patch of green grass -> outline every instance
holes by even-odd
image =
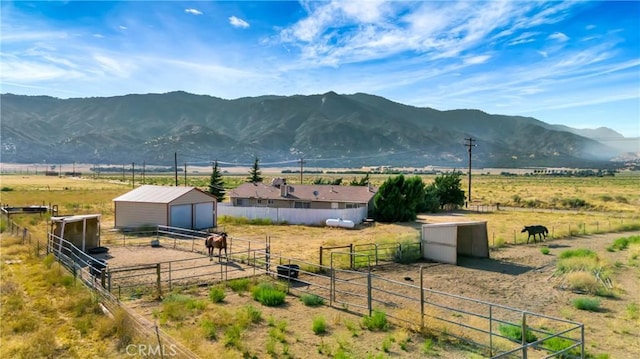
[[[523,335],[522,332],[522,325],[506,324],[501,324],[499,327],[499,332],[504,336],[514,341],[518,342],[522,342]],[[525,332],[525,339],[527,343],[535,342],[537,339],[536,335],[530,330],[526,329]]]
[[[427,355],[435,353],[434,352],[435,344],[432,338],[426,338],[422,345],[422,353]]]
[[[388,335],[382,342],[381,347],[382,351],[386,353],[389,353],[392,345],[392,341],[390,337]]]
[[[383,311],[374,310],[371,316],[364,316],[362,320],[364,327],[371,331],[387,331],[390,326],[388,320],[387,322],[386,313],[382,312]]]
[[[542,247],[541,249],[540,247],[540,252],[544,255],[548,255],[550,253],[550,249],[547,247]]]
[[[558,352],[563,350],[576,343],[570,340],[557,337],[554,337],[549,339],[545,340],[541,343],[541,346],[553,352]],[[574,348],[555,357],[561,359],[578,357],[580,356],[580,352],[579,348]]]
[[[209,340],[216,340],[217,338],[217,329],[214,322],[212,320],[205,318],[200,321],[200,326],[203,332],[205,338]]]
[[[611,246],[607,248],[609,251],[609,248],[620,251],[628,248],[630,244],[640,244],[640,236],[632,236],[628,237],[625,237],[616,239]]]
[[[252,283],[250,279],[246,278],[240,278],[238,279],[234,279],[227,281],[226,285],[233,291],[237,293],[244,292],[248,290]]]
[[[318,295],[305,293],[300,296],[301,301],[307,306],[313,307],[320,306],[324,304],[324,299]]]
[[[600,300],[596,298],[590,298],[580,297],[573,300],[572,301],[572,305],[577,309],[589,311],[594,312],[596,312],[600,310]]]
[[[263,282],[258,285],[252,292],[253,298],[262,304],[266,306],[278,306],[284,304],[286,295],[287,294],[270,283]]]
[[[583,257],[596,258],[597,254],[591,250],[582,248],[579,249],[567,250],[561,252],[559,256],[560,259],[570,258],[573,257]]]
[[[317,316],[313,318],[312,327],[313,332],[317,335],[318,335],[326,333],[327,329],[326,321],[324,317],[320,316]]]
[[[632,320],[637,320],[640,316],[640,311],[637,303],[631,303],[626,306],[626,313],[628,318]]]
[[[218,303],[222,302],[225,298],[225,293],[223,288],[219,287],[215,286],[217,287],[212,287],[209,291],[209,299],[214,303]]]
[[[262,319],[262,312],[258,309],[251,305],[247,305],[238,310],[236,314],[236,322],[244,327],[248,327],[251,324],[260,322]]]
[[[224,338],[223,342],[226,347],[233,347],[241,351],[242,345],[242,333],[243,331],[241,327],[237,325],[233,325],[228,327],[227,327],[224,333]]]

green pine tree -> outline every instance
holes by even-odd
[[[214,161],[213,166],[212,173],[210,179],[209,190],[208,192],[216,197],[218,202],[223,202],[225,198],[224,182],[222,178],[222,175],[219,169],[217,161]]]
[[[249,172],[249,176],[250,175],[247,179],[248,181],[246,182],[254,183],[263,182],[263,177],[261,176],[261,172],[259,169],[259,160],[256,156],[253,166]]]

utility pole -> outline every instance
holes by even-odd
[[[300,184],[303,184],[303,165],[305,162],[302,157],[301,157],[299,161],[300,163]]]
[[[187,164],[185,161],[184,166],[184,185],[187,186]]]
[[[469,148],[468,149],[469,156],[468,165],[469,165],[468,170],[468,196],[467,207],[471,200],[472,200],[471,195],[471,178],[472,156],[472,148],[478,145],[472,144],[475,140],[470,137],[464,140],[469,142],[464,145]]]
[[[143,161],[142,176],[142,183],[144,186],[145,182],[145,175],[146,165],[146,161]]]
[[[177,188],[178,184],[178,176],[177,171],[178,173],[177,166],[177,152],[174,152],[174,162],[175,180],[175,185]]]
[[[135,188],[135,164],[136,163],[132,162],[132,188]]]

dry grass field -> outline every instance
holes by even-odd
[[[474,204],[501,205],[504,210],[487,212],[465,211],[434,215],[420,215],[416,222],[391,224],[379,223],[374,227],[357,230],[295,226],[246,225],[231,221],[220,223],[231,236],[259,241],[270,238],[273,253],[317,263],[319,247],[349,244],[401,242],[418,239],[421,223],[476,219],[487,221],[493,264],[510,263],[537,269],[515,276],[495,270],[439,265],[429,269],[433,288],[585,323],[588,353],[600,358],[633,358],[640,355],[638,307],[640,303],[640,273],[637,247],[611,252],[606,250],[616,238],[640,233],[640,175],[624,174],[611,178],[518,178],[487,175],[474,177]],[[397,325],[387,332],[371,332],[361,327],[361,318],[326,307],[309,308],[293,297],[282,308],[261,307],[246,294],[227,291],[227,298],[220,304],[210,302],[204,289],[193,289],[183,293],[205,303],[203,308],[190,312],[180,321],[162,314],[170,308],[147,297],[129,303],[183,342],[201,357],[220,358],[240,358],[245,351],[261,357],[339,357],[350,358],[423,357],[468,358],[476,355],[458,350],[436,337],[427,337]],[[108,230],[113,224],[113,199],[131,189],[131,184],[105,178],[95,180],[22,175],[1,175],[1,203],[18,206],[56,204],[61,214],[102,214],[102,227]],[[583,248],[592,249],[605,266],[616,293],[600,299],[601,310],[592,312],[575,309],[571,303],[579,295],[565,288],[570,279],[553,275],[562,251]],[[80,334],[73,324],[66,324],[67,330],[54,335],[36,330],[15,331],[15,317],[2,310],[2,342],[9,343],[13,353],[29,353],[20,343],[27,334],[31,344],[52,336],[57,340],[52,344],[63,357],[117,357],[117,347],[104,341],[115,340],[98,327],[97,334]],[[46,299],[24,283],[29,280],[19,273],[42,265],[42,259],[28,257],[17,243],[8,242],[3,233],[1,259],[1,276],[3,308],[16,285],[34,296],[22,307],[31,308]],[[519,231],[523,225],[542,223],[550,229],[553,238],[545,244],[522,244],[527,237]],[[257,307],[263,320],[240,333],[228,333],[223,328],[233,327],[228,323],[241,320],[248,307]],[[47,229],[47,216],[25,215],[14,218],[29,228],[35,238],[44,239]],[[55,314],[55,305],[49,305],[40,313],[48,323],[65,322],[71,314]],[[397,267],[384,275],[401,277],[415,273],[416,268],[409,265]],[[328,332],[319,336],[312,331],[315,318],[325,318]],[[57,289],[55,303],[65,302],[64,295],[79,296],[75,291]],[[238,334],[242,339],[242,348],[227,344]],[[218,327],[216,340],[206,339],[213,332],[204,322]],[[587,203],[577,208],[568,208],[565,203]],[[599,234],[635,228],[635,232]],[[542,254],[542,248],[548,248],[549,254]]]

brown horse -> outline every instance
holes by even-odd
[[[227,232],[222,232],[218,234],[213,234],[205,239],[205,244],[208,249],[209,258],[213,256],[214,247],[218,249],[218,257],[221,258],[222,249],[224,249],[225,254],[225,258],[228,258],[227,253]]]

